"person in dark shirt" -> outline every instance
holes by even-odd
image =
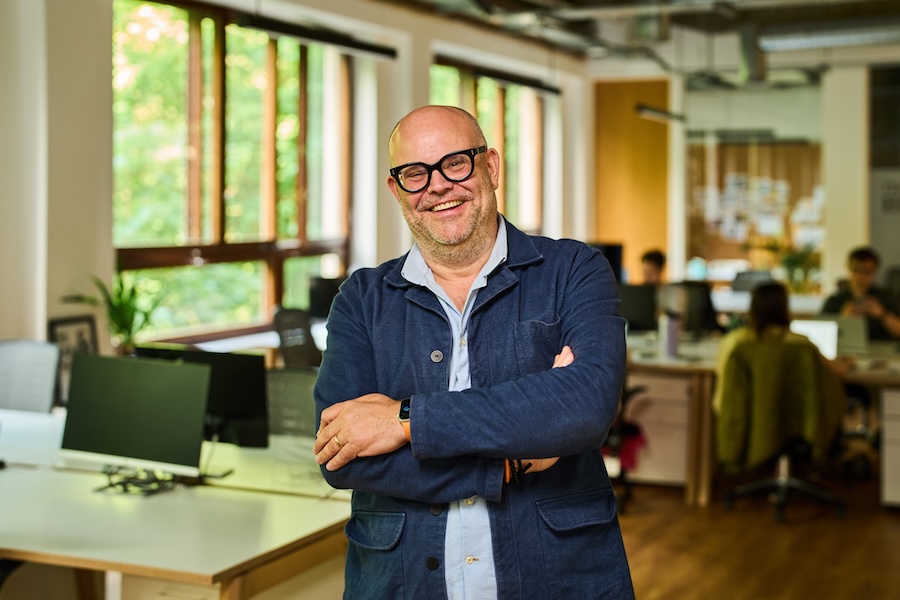
[[[666,261],[666,255],[660,250],[654,250],[650,250],[644,253],[641,258],[642,271],[645,284],[660,285],[663,283],[662,274]]]
[[[871,247],[860,247],[851,251],[848,257],[849,278],[845,285],[841,285],[838,291],[826,299],[822,309],[823,314],[846,316],[862,316],[867,319],[869,340],[883,340],[900,339],[900,313],[892,296],[888,291],[875,285],[875,279],[880,263],[880,256]]]

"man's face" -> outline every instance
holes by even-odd
[[[865,295],[871,288],[874,282],[877,271],[877,262],[869,260],[853,260],[849,261],[850,278],[852,290],[855,295]]]
[[[495,236],[497,213],[495,191],[498,184],[499,158],[495,150],[491,149],[474,157],[474,173],[463,182],[449,182],[437,169],[432,172],[428,186],[420,192],[410,193],[402,190],[393,178],[388,177],[388,186],[398,202],[418,244],[427,251],[444,255],[465,243],[481,236]],[[391,164],[395,166],[418,162],[432,165],[448,154],[482,145],[465,116],[434,108],[421,110],[407,118],[398,130],[391,147]]]
[[[656,284],[660,283],[661,277],[661,272],[657,265],[649,261],[644,261],[642,264],[643,277],[646,284]]]

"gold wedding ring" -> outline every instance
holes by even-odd
[[[336,434],[333,439],[336,444],[340,447],[343,447],[344,444],[341,443]]]

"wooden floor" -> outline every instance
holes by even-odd
[[[738,499],[730,511],[723,506],[724,486],[717,482],[714,504],[707,508],[689,508],[684,505],[680,488],[634,485],[632,497],[619,515],[637,600],[711,600],[900,599],[900,510],[880,506],[877,471],[867,478],[831,478],[824,483],[847,503],[847,514],[839,519],[833,509],[806,499],[788,505],[783,523],[775,523],[774,508],[766,498]]]

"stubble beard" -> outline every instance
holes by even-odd
[[[493,246],[495,239],[494,230],[490,225],[490,219],[497,219],[496,210],[490,210],[490,206],[496,206],[490,190],[480,190],[480,194],[485,194],[484,201],[480,207],[474,207],[475,197],[469,193],[463,200],[475,210],[470,210],[465,228],[452,235],[441,235],[438,227],[431,229],[415,210],[407,207],[407,220],[414,237],[425,258],[447,266],[467,266],[482,257]]]

